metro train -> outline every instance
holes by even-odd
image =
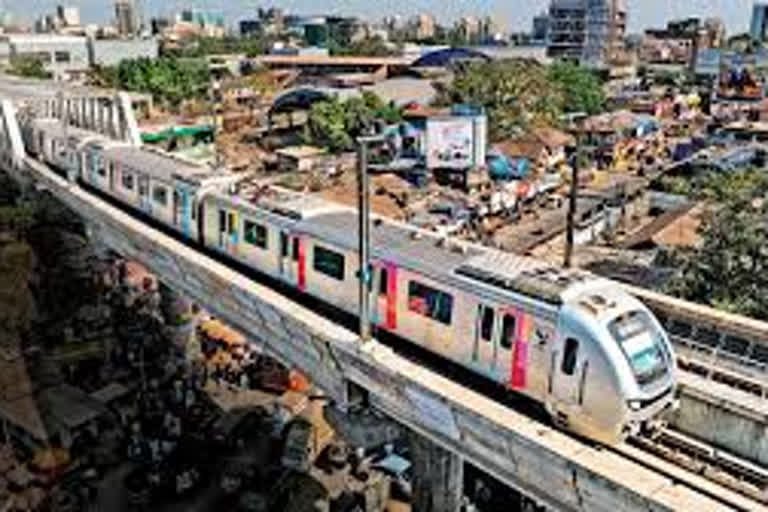
[[[541,404],[558,427],[608,445],[662,425],[664,413],[677,408],[677,372],[674,351],[662,326],[648,309],[617,283],[579,270],[564,270],[545,263],[448,238],[387,219],[374,217],[371,229],[371,318],[376,327],[462,366]],[[179,234],[353,315],[358,312],[359,271],[356,210],[312,196],[271,187],[261,187],[239,175],[192,163],[168,154],[108,140],[49,119],[35,119],[24,125],[23,134],[27,150],[73,180],[169,227]]]

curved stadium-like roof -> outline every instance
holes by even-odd
[[[448,48],[435,51],[422,56],[411,65],[415,67],[445,67],[457,60],[482,60],[487,62],[492,59],[484,53],[475,50],[464,48]]]

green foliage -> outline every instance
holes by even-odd
[[[244,38],[231,36],[218,38],[206,37],[196,38],[184,44],[182,48],[169,53],[169,55],[190,58],[200,58],[211,55],[222,54],[244,54],[248,57],[254,57],[266,53],[273,41],[271,37],[261,36]]]
[[[365,38],[347,43],[340,42],[333,38],[330,38],[327,45],[330,54],[336,56],[355,56],[360,55],[365,56],[382,57],[393,56],[399,53],[398,49],[390,47],[382,38],[378,36]]]
[[[447,105],[458,103],[470,104],[485,107],[489,121],[489,138],[494,141],[503,139],[517,134],[530,125],[538,122],[555,123],[564,108],[564,95],[560,87],[551,80],[547,68],[531,60],[513,59],[470,64],[463,71],[459,72],[451,83],[441,88],[436,103]]]
[[[552,81],[559,86],[563,94],[564,101],[563,108],[564,112],[585,112],[589,114],[595,114],[602,111],[605,99],[600,79],[592,72],[570,62],[560,60],[549,67],[549,76]]]
[[[122,60],[117,67],[103,67],[95,70],[93,80],[110,87],[151,94],[157,101],[163,101],[177,107],[183,100],[203,97],[207,92],[210,80],[210,72],[205,61],[197,59],[183,59],[164,57],[156,59],[143,58]]]
[[[16,75],[27,78],[48,79],[52,77],[51,73],[45,70],[43,62],[39,58],[25,56],[23,57],[14,58],[9,72]]]
[[[667,287],[667,291],[687,299],[707,304],[725,310],[762,319],[768,319],[768,232],[765,221],[768,210],[768,205],[764,198],[768,190],[768,178],[759,170],[754,169],[735,173],[709,175],[692,188],[692,196],[702,199],[709,199],[712,207],[703,220],[700,230],[701,242],[696,248],[677,252],[673,258],[681,270],[678,276]]]
[[[331,100],[314,103],[310,111],[308,121],[305,129],[304,138],[306,142],[314,145],[328,148],[332,152],[338,152],[353,149],[355,138],[367,132],[374,126],[375,122],[394,123],[402,119],[402,114],[399,108],[392,104],[387,104],[383,100],[373,93],[366,91],[361,95],[342,101],[335,95]]]
[[[726,202],[735,198],[741,198],[745,200],[764,196],[768,191],[768,175],[757,169],[746,169],[733,172],[722,172],[712,171],[696,177],[684,176],[663,176],[659,181],[659,188],[662,192],[686,196],[696,200],[712,200],[718,202]]]

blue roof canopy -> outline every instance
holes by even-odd
[[[449,48],[427,53],[413,63],[413,67],[446,67],[451,64],[456,60],[481,60],[487,62],[491,61],[490,57],[484,53],[478,51],[465,48]]]

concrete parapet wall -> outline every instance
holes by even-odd
[[[345,400],[348,379],[368,390],[371,403],[402,424],[526,494],[559,511],[604,511],[729,510],[715,501],[608,450],[598,450],[490,400],[397,355],[375,341],[361,347],[356,335],[154,229],[64,180],[39,163],[27,157],[23,173],[44,186],[88,222],[90,235],[103,241],[123,256],[141,262],[173,288],[197,301],[246,334],[265,343],[271,352],[303,369],[317,385],[338,401]]]
[[[756,464],[768,467],[768,401],[724,384],[713,382],[697,375],[681,372],[680,381],[680,390],[681,408],[671,417],[673,426],[680,431]]]

